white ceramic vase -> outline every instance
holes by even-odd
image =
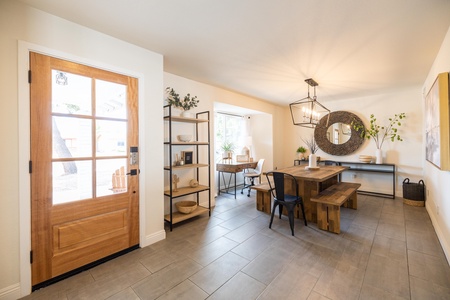
[[[181,112],[181,116],[184,117],[189,118],[193,118],[193,113],[192,113],[188,111],[184,110]]]
[[[382,156],[382,151],[381,149],[377,149],[375,152],[376,160],[376,164],[381,164],[383,163]]]
[[[317,168],[317,156],[314,154],[310,154],[309,157],[309,168]]]

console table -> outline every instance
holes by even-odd
[[[357,172],[361,172],[382,174],[386,174],[386,176],[392,177],[392,194],[367,191],[358,189],[358,193],[363,194],[383,197],[395,199],[395,189],[396,169],[395,164],[379,164],[356,162],[350,162],[338,161],[339,165],[347,167],[346,171]]]

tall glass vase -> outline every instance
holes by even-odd
[[[377,149],[375,152],[376,160],[376,164],[382,164],[383,162],[382,155],[382,151],[381,149]]]

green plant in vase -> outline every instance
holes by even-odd
[[[231,159],[232,157],[232,155],[235,149],[235,147],[234,143],[226,141],[222,144],[222,146],[221,147],[224,153],[223,158],[226,158]]]
[[[295,151],[299,154],[299,159],[304,160],[305,160],[304,154],[306,153],[307,149],[305,147],[301,146]]]
[[[177,94],[173,88],[167,86],[166,90],[167,96],[166,100],[168,104],[175,108],[179,108],[183,110],[182,115],[185,115],[185,111],[186,112],[195,107],[198,105],[199,101],[196,96],[191,97],[190,93],[186,94],[182,100],[179,95],[180,94]]]
[[[366,127],[362,124],[353,120],[350,125],[356,130],[354,131],[360,132],[360,137],[368,139],[373,139],[375,143],[377,149],[376,154],[376,163],[381,165],[382,161],[381,151],[383,145],[386,140],[390,140],[391,142],[398,141],[403,141],[402,137],[398,134],[398,127],[402,126],[402,120],[406,118],[406,113],[402,113],[398,114],[395,114],[393,118],[388,119],[389,123],[385,126],[378,125],[376,117],[372,113],[370,116],[370,123],[369,127]]]

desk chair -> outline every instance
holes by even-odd
[[[288,212],[289,223],[290,225],[292,236],[294,236],[294,208],[300,205],[302,211],[305,227],[307,224],[302,196],[301,198],[298,193],[298,183],[295,177],[289,174],[281,172],[271,171],[266,174],[272,194],[274,200],[273,205],[269,227],[270,229],[272,224],[275,212],[277,205],[279,208],[279,218],[281,219],[282,212],[284,206]],[[285,186],[286,180],[284,179],[289,179],[293,181],[295,190],[295,195],[290,195],[285,193]]]
[[[255,178],[259,178],[259,183],[261,183],[261,177],[263,166],[265,160],[260,158],[255,169],[248,169],[244,172],[243,177],[244,175],[244,186],[241,191],[241,195],[242,193],[243,195],[244,189],[248,188],[248,192],[247,196],[250,197],[251,187],[252,186],[254,186],[254,180]],[[248,182],[250,183],[245,183]]]

